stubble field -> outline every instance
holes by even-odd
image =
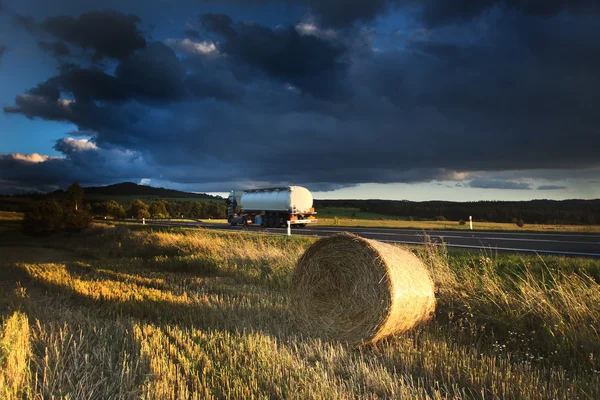
[[[565,398],[600,398],[600,323],[600,261],[585,259],[449,252],[443,248],[427,246],[413,249],[424,260],[436,282],[438,306],[434,319],[427,325],[406,334],[397,335],[372,346],[360,348],[298,335],[287,303],[291,272],[297,259],[314,239],[189,230],[150,230],[98,225],[85,233],[44,238],[23,237],[18,231],[18,221],[3,221],[0,236],[0,398],[76,399],[287,398],[307,399],[340,398]]]

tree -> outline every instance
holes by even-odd
[[[82,203],[83,201],[84,196],[84,192],[82,188],[78,182],[74,182],[67,190],[66,194],[67,194],[68,201],[69,200],[74,203],[75,211],[77,211]]]
[[[145,218],[149,218],[150,216],[149,210],[148,207],[142,200],[137,199],[132,202],[131,208],[129,209],[127,214],[133,217],[138,219]]]
[[[160,201],[152,201],[149,207],[149,211],[150,215],[154,218],[169,218],[170,216],[166,208],[167,202],[163,200],[158,200]]]
[[[63,209],[55,200],[46,200],[34,204],[31,210],[25,214],[22,224],[23,231],[28,234],[35,235],[47,235],[62,229],[64,227],[63,216]]]
[[[126,214],[125,210],[120,204],[113,200],[109,200],[111,201],[105,202],[105,215],[110,217],[117,218],[122,218],[126,216]]]
[[[191,207],[190,216],[193,218],[199,219],[203,217],[203,208],[202,203],[198,202],[193,202]]]

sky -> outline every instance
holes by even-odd
[[[127,181],[194,192],[224,193],[230,190],[288,185],[306,186],[320,199],[336,198],[459,201],[600,198],[600,2],[596,0],[458,0],[453,2],[438,0],[78,0],[0,0],[0,194],[56,190],[76,181],[87,187]]]

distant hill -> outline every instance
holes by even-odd
[[[94,187],[83,187],[86,198],[91,198],[111,196],[125,196],[129,197],[133,196],[148,197],[154,197],[164,199],[188,199],[223,200],[222,197],[205,194],[192,193],[175,190],[142,185],[131,182],[125,182],[106,186]]]

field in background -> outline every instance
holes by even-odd
[[[470,230],[468,219],[464,225],[460,225],[458,221],[411,221],[401,218],[361,212],[357,209],[347,208],[325,208],[323,209],[317,209],[318,224],[325,226],[372,227],[401,228],[426,229],[443,229]],[[545,224],[526,224],[521,228],[515,224],[509,223],[503,223],[485,222],[473,221],[473,230],[507,231],[572,232],[600,232],[600,225],[567,225],[559,224],[555,225]]]
[[[319,218],[332,218],[336,217],[340,219],[370,220],[398,220],[403,218],[384,215],[375,213],[359,211],[361,210],[359,208],[341,207],[316,207],[316,210],[318,213]]]
[[[543,399],[600,398],[600,325],[600,260],[459,252],[447,253],[443,247],[414,247],[432,273],[437,289],[438,308],[433,322],[410,333],[395,336],[372,347],[353,349],[339,343],[298,336],[287,303],[291,272],[298,257],[314,239],[194,230],[156,230],[99,225],[83,234],[34,239],[20,235],[13,221],[1,221],[0,239],[0,397],[8,399],[25,398],[231,398],[472,398]]]

